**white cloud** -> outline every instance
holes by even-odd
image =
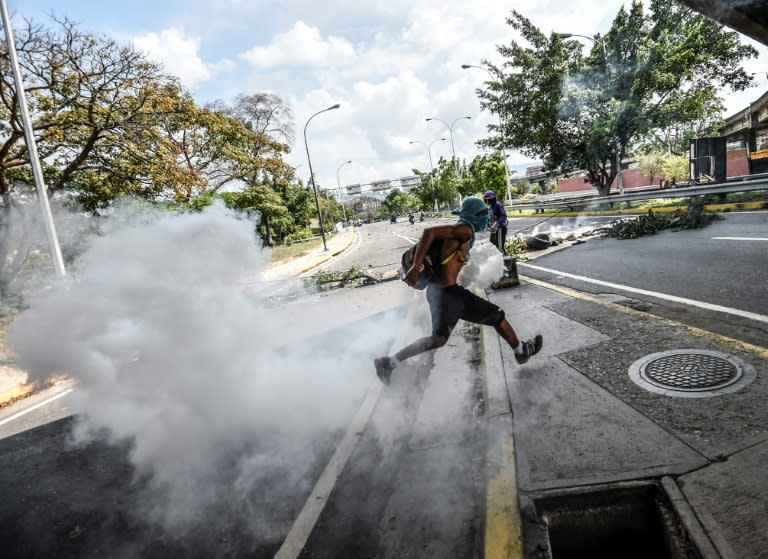
[[[185,38],[183,32],[173,28],[163,29],[159,34],[153,32],[134,38],[133,43],[139,49],[145,52],[153,59],[162,63],[166,71],[179,77],[184,85],[194,87],[210,78],[211,73],[207,65],[199,56],[200,41],[196,38]]]
[[[607,31],[620,6],[630,7],[628,0],[576,0],[568,4],[553,0],[519,0],[512,5],[505,0],[373,0],[352,5],[341,0],[312,3],[307,0],[282,0],[274,10],[256,10],[255,4],[233,0],[228,11],[213,15],[219,24],[196,28],[192,16],[182,20],[189,37],[173,29],[180,28],[179,18],[159,24],[172,29],[143,37],[149,50],[189,84],[206,82],[194,92],[201,101],[230,100],[237,94],[264,91],[280,95],[291,105],[295,119],[296,141],[287,161],[299,167],[299,175],[306,180],[308,169],[301,129],[314,112],[339,102],[342,109],[318,116],[307,130],[314,170],[320,184],[335,187],[337,166],[350,158],[354,163],[342,169],[341,183],[363,183],[410,174],[412,168],[426,169],[427,159],[423,146],[408,144],[410,140],[429,142],[442,136],[450,138],[448,130],[437,121],[425,122],[426,117],[437,117],[450,123],[466,114],[473,118],[457,122],[452,133],[457,156],[469,160],[483,151],[475,143],[488,135],[487,125],[498,124],[498,116],[481,111],[475,90],[482,87],[488,76],[479,69],[461,70],[461,64],[480,65],[482,61],[504,62],[496,48],[520,37],[505,21],[514,7],[545,34],[555,31],[590,35]],[[758,45],[762,57],[745,65],[758,74],[761,86],[739,94],[725,94],[726,114],[739,110],[765,90],[765,63],[768,47]],[[449,141],[433,144],[433,161],[452,155]],[[515,151],[509,155],[510,165],[522,165],[530,159]],[[206,65],[197,54],[203,46],[210,57]],[[193,1],[190,10],[196,14],[204,4]],[[181,62],[189,63],[188,70],[178,69]]]
[[[267,46],[256,46],[239,56],[260,68],[269,68],[282,65],[295,64],[326,65],[353,58],[355,54],[355,50],[352,44],[342,37],[331,36],[323,38],[319,29],[310,26],[298,20],[288,32],[277,34]]]

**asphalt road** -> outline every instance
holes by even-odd
[[[748,318],[748,313],[768,316],[768,283],[765,264],[768,260],[768,212],[723,213],[724,219],[701,229],[677,231],[668,230],[634,239],[592,238],[585,243],[545,255],[519,267],[521,273],[588,292],[626,298],[628,302],[640,308],[724,335],[763,345],[768,341],[768,323]],[[696,307],[697,303],[724,307],[733,312],[723,312],[708,308]],[[669,296],[685,299],[685,303],[662,297]],[[651,292],[643,293],[621,289],[622,287]],[[575,279],[564,274],[576,275],[582,279]],[[593,280],[614,284],[609,286]]]
[[[444,557],[449,559],[478,556],[482,537],[484,430],[482,384],[478,370],[476,335],[469,329],[455,335],[444,349],[399,369],[392,386],[378,400],[363,428],[350,434],[356,442],[332,492],[314,497],[313,488],[353,420],[350,414],[334,428],[318,431],[307,454],[306,475],[297,481],[278,468],[263,477],[264,483],[236,496],[231,492],[237,472],[224,472],[218,481],[222,499],[191,524],[173,531],[161,530],[147,515],[148,491],[157,493],[130,465],[131,441],[115,444],[99,439],[85,446],[71,444],[77,409],[72,393],[0,426],[0,546],[4,557],[272,557],[281,547],[308,500],[327,500],[308,539],[300,544],[300,557]],[[764,324],[733,315],[696,308],[564,276],[570,275],[671,294],[764,314],[766,301],[764,272],[768,242],[716,239],[712,237],[765,238],[767,213],[730,214],[727,220],[698,231],[668,232],[632,241],[597,239],[537,258],[529,264],[555,271],[541,271],[521,264],[520,272],[636,305],[644,302],[652,312],[674,314],[688,323],[706,323],[710,330],[739,328],[740,339],[766,338]],[[287,342],[285,351],[293,351],[300,340],[307,364],[330,347],[324,340],[346,340],[353,346],[364,334],[367,353],[388,351],[398,330],[387,333],[368,327],[369,322],[387,316],[400,321],[413,293],[396,281],[365,287],[317,293],[291,301],[277,302],[301,321],[317,324],[317,329]],[[364,225],[359,245],[333,264],[339,269],[396,267],[402,250],[417,239],[422,228],[438,221]],[[577,227],[602,224],[613,218],[579,219],[513,219],[511,231],[525,227]],[[360,374],[374,375],[369,362],[361,360]],[[357,392],[348,396],[361,403],[367,395]],[[271,452],[278,453],[284,448],[276,442]],[[269,445],[270,434],[266,433],[261,445]],[[736,290],[734,276],[743,279]],[[338,326],[330,332],[323,325]],[[294,458],[285,454],[286,465]]]
[[[312,490],[354,419],[349,415],[341,419],[336,429],[316,429],[310,446],[299,453],[305,475],[298,479],[290,475],[296,456],[269,432],[260,441],[242,441],[240,452],[248,452],[254,444],[271,457],[268,464],[285,464],[267,471],[259,485],[238,491],[238,471],[221,470],[206,488],[190,487],[190,491],[215,490],[222,498],[190,523],[163,529],[150,518],[164,503],[163,493],[131,465],[132,441],[110,442],[104,437],[83,445],[72,442],[78,419],[75,391],[0,426],[0,544],[4,557],[269,557],[278,552],[304,507],[314,502]],[[475,332],[458,332],[436,361],[431,355],[402,367],[359,431],[352,434],[357,444],[324,508],[308,541],[301,542],[301,557],[403,557],[411,554],[459,559],[474,555],[480,543],[483,482],[482,384],[479,374]],[[284,351],[301,351],[308,366],[339,340],[364,347],[367,356],[388,352],[397,329],[385,332],[371,328],[371,322],[399,323],[402,319],[401,295],[414,293],[395,281],[370,287],[313,294],[304,299],[285,303],[285,311],[310,322],[325,315],[345,300],[350,313],[332,317],[338,328],[311,332],[288,342]],[[361,358],[360,373],[370,377],[370,385],[379,388],[370,360]],[[359,392],[351,409],[356,409],[366,394]],[[286,409],[287,418],[302,411]],[[383,334],[371,340],[371,332]]]
[[[457,220],[453,217],[430,219],[410,224],[406,218],[400,217],[395,224],[385,221],[366,224],[359,228],[360,240],[350,251],[323,268],[335,271],[342,271],[354,267],[371,272],[376,273],[399,268],[402,252],[418,240],[424,228],[437,225],[453,223]],[[583,228],[595,228],[610,224],[616,217],[536,217],[516,218],[512,216],[509,227],[509,234],[531,235],[539,233],[560,234]],[[477,237],[478,242],[487,241],[488,233],[480,233]]]

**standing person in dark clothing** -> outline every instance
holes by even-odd
[[[444,346],[459,319],[474,323],[493,326],[498,334],[512,347],[518,364],[523,364],[542,349],[543,341],[541,334],[522,342],[506,319],[504,310],[487,300],[458,285],[457,278],[460,271],[469,258],[469,252],[474,242],[476,233],[485,229],[488,222],[488,209],[479,197],[469,197],[463,201],[457,223],[426,228],[417,244],[411,265],[402,278],[410,287],[420,282],[420,276],[426,257],[430,256],[434,273],[426,288],[426,296],[430,309],[432,324],[432,334],[411,343],[392,356],[379,357],[373,361],[379,379],[386,385],[390,384],[391,373],[401,361],[427,351]]]
[[[484,195],[484,199],[489,208],[490,227],[491,235],[490,240],[492,244],[498,248],[502,255],[506,255],[505,246],[508,223],[506,212],[503,205],[497,199],[493,190],[487,190]]]

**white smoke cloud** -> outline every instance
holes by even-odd
[[[462,269],[457,279],[459,284],[469,289],[487,289],[493,283],[501,278],[504,272],[503,254],[493,245],[489,243],[483,243],[477,244],[471,249],[469,262]]]
[[[217,206],[204,213],[146,218],[133,225],[123,223],[92,241],[71,279],[30,300],[30,308],[16,319],[8,340],[33,379],[40,380],[55,372],[65,372],[78,381],[75,406],[81,413],[76,432],[77,443],[86,443],[105,434],[111,442],[130,441],[130,458],[138,477],[148,482],[148,495],[157,495],[146,507],[167,526],[182,527],[198,520],[208,505],[246,502],[252,492],[279,492],[274,479],[293,492],[309,485],[308,471],[314,462],[317,439],[347,424],[366,387],[376,380],[369,362],[381,340],[395,331],[394,325],[371,321],[335,342],[325,340],[302,352],[303,319],[300,305],[270,306],[241,290],[241,276],[263,268],[268,255],[255,238],[252,223],[234,217]],[[260,529],[269,532],[269,499],[248,506]],[[343,316],[343,309],[334,309],[325,316]]]

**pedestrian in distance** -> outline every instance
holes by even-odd
[[[494,191],[489,190],[484,193],[484,199],[488,207],[490,222],[490,230],[491,234],[490,239],[491,243],[499,249],[502,255],[506,255],[505,246],[508,224],[506,212],[503,205],[497,199]]]
[[[418,288],[426,282],[426,296],[430,310],[432,325],[432,335],[416,340],[393,355],[376,358],[374,364],[378,377],[385,385],[389,385],[392,372],[400,362],[424,352],[437,349],[445,345],[459,319],[478,324],[493,326],[498,334],[512,347],[518,364],[523,364],[542,349],[543,339],[540,334],[522,343],[505,316],[503,309],[457,284],[457,279],[460,271],[469,258],[469,253],[474,243],[476,234],[486,228],[489,220],[489,212],[483,200],[477,197],[469,197],[462,202],[457,223],[426,228],[412,253],[413,257],[409,268],[403,271],[402,280],[410,286]],[[432,276],[425,280],[424,265],[427,261]]]

